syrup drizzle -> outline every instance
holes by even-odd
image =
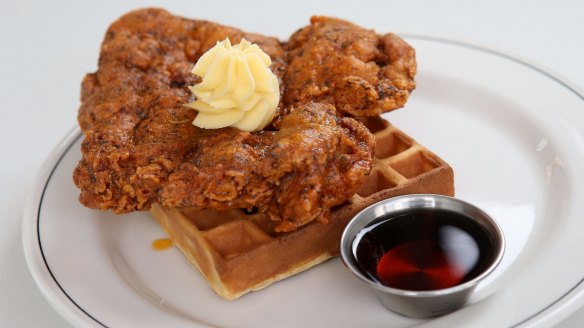
[[[163,251],[171,248],[173,245],[172,241],[168,238],[161,238],[153,241],[151,244],[152,249],[156,250],[157,251]]]

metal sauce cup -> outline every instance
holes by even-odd
[[[458,199],[441,195],[423,194],[415,194],[391,198],[372,205],[363,210],[352,219],[345,229],[341,238],[340,251],[342,260],[352,273],[368,285],[376,296],[387,309],[409,317],[424,318],[443,315],[454,311],[462,307],[480,281],[492,272],[502,259],[505,246],[505,242],[502,230],[490,216],[480,209],[468,203]],[[360,232],[383,221],[392,220],[413,210],[436,211],[442,213],[446,212],[458,214],[457,219],[471,220],[481,227],[492,248],[481,269],[472,279],[447,288],[432,290],[408,290],[389,287],[383,284],[366,270],[356,258],[355,253],[356,249],[355,240]]]

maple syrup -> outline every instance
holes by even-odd
[[[171,240],[168,238],[160,238],[162,239],[157,239],[152,242],[151,245],[152,249],[156,250],[157,251],[163,251],[169,249],[173,246],[172,240]]]
[[[421,291],[437,290],[452,287],[473,279],[489,267],[494,251],[494,242],[484,227],[472,219],[461,214],[445,210],[412,209],[393,217],[383,217],[359,232],[353,242],[353,252],[362,272],[373,280],[389,287],[406,290]]]

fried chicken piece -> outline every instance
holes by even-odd
[[[366,30],[346,21],[329,17],[313,16],[310,25],[294,33],[286,45],[288,64],[285,71],[284,80],[285,85],[284,102],[288,105],[310,101],[323,102],[332,104],[345,115],[358,116],[376,116],[384,112],[403,107],[415,85],[414,78],[416,71],[415,50],[396,35],[389,33],[379,37],[374,31]]]
[[[162,204],[175,207],[191,206],[219,209],[242,208],[256,208],[262,212],[266,212],[272,220],[283,221],[276,227],[276,231],[291,231],[315,219],[326,222],[330,213],[330,208],[341,203],[356,192],[372,167],[371,155],[374,147],[374,137],[362,124],[350,118],[336,117],[334,107],[325,104],[309,103],[297,109],[283,119],[280,130],[250,133],[231,128],[212,130],[200,130],[196,150],[187,156],[184,163],[168,177],[168,182],[163,185],[159,199]]]
[[[193,99],[187,87],[196,83],[198,78],[191,73],[194,62],[210,47],[227,37],[238,42],[246,34],[238,30],[203,21],[193,21],[177,17],[157,8],[132,12],[122,17],[108,29],[101,49],[98,72],[86,76],[82,84],[81,103],[78,120],[85,137],[82,146],[83,157],[74,174],[74,181],[81,190],[80,201],[86,206],[103,210],[112,209],[117,213],[148,209],[152,203],[158,200],[157,192],[169,174],[183,162],[187,153],[192,152],[197,139],[197,130],[191,123],[197,112],[182,106]],[[276,39],[251,36],[276,63],[283,63],[283,50]]]
[[[258,44],[272,59],[274,72],[282,79],[285,65],[283,48],[277,40],[202,21],[187,20],[173,16],[162,10],[148,9],[127,14],[111,26],[106,35],[101,51],[98,71],[85,77],[82,86],[82,101],[78,119],[85,136],[82,146],[83,157],[74,171],[74,182],[81,189],[80,200],[84,206],[121,213],[148,209],[155,201],[166,206],[193,206],[218,209],[233,208],[257,208],[279,222],[278,231],[289,231],[315,219],[326,221],[330,208],[342,202],[356,192],[371,168],[374,138],[362,124],[350,118],[337,117],[335,108],[329,105],[306,102],[280,113],[278,130],[250,133],[231,128],[204,130],[191,125],[196,113],[182,105],[192,100],[187,86],[198,82],[190,71],[194,62],[211,46],[228,36],[235,44],[243,37]]]

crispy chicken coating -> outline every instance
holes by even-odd
[[[81,191],[80,202],[88,207],[120,213],[149,209],[153,203],[176,207],[191,206],[216,209],[243,208],[260,210],[278,223],[277,231],[291,231],[315,219],[327,221],[331,207],[340,204],[356,192],[371,169],[374,138],[362,124],[346,115],[377,115],[382,111],[402,105],[414,84],[409,75],[415,73],[415,65],[403,58],[414,54],[392,35],[380,37],[343,21],[315,17],[311,26],[296,33],[287,45],[278,40],[203,21],[186,20],[155,8],[132,12],[122,17],[108,29],[101,50],[98,71],[87,75],[83,81],[78,121],[85,135],[82,145],[83,156],[72,177]],[[264,131],[250,133],[231,128],[212,130],[199,129],[191,124],[197,112],[182,106],[193,100],[187,87],[200,81],[189,71],[204,52],[227,37],[235,44],[243,37],[259,45],[272,59],[272,69],[278,77],[283,97],[272,125]],[[330,57],[331,72],[322,70],[306,56],[321,48],[315,38],[323,38],[323,55]],[[342,56],[332,57],[328,51],[344,43]],[[336,35],[340,37],[345,31],[349,35],[345,41],[326,41]]]
[[[199,130],[196,147],[181,166],[168,176],[168,181],[162,185],[158,200],[163,204],[176,207],[189,206],[220,209],[239,208],[256,208],[274,220],[283,221],[277,226],[276,231],[291,231],[315,219],[326,222],[330,213],[330,208],[343,202],[356,192],[372,167],[371,155],[374,145],[374,138],[362,124],[350,118],[336,117],[334,106],[316,103],[308,103],[294,110],[283,119],[280,130],[251,133],[232,128],[212,130]]]
[[[284,100],[287,105],[309,101],[323,102],[332,104],[345,115],[356,116],[375,116],[391,110],[403,107],[415,85],[414,78],[416,71],[415,50],[403,40],[391,33],[379,36],[372,31],[363,29],[349,22],[333,18],[317,16],[311,18],[311,24],[293,34],[286,46],[288,63],[284,77],[285,88]]]

